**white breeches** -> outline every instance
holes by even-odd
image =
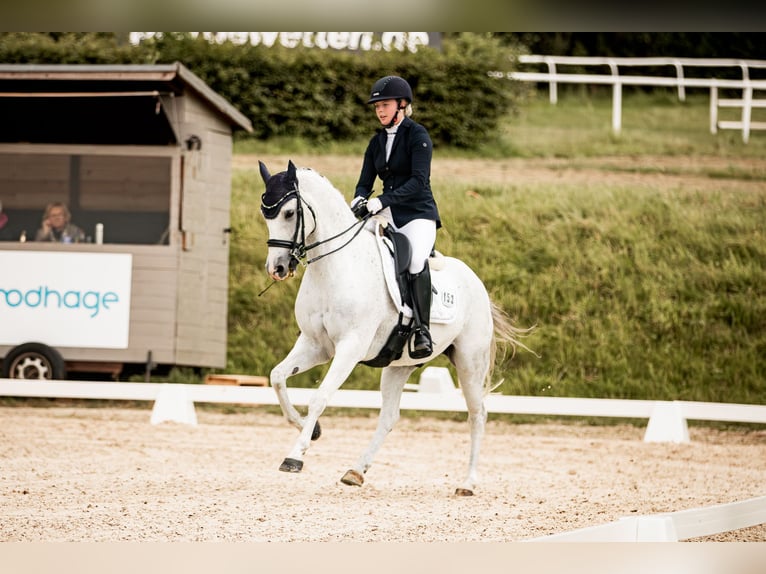
[[[399,228],[394,225],[395,229],[405,235],[409,240],[412,250],[412,256],[408,271],[413,275],[422,271],[435,244],[436,234],[436,221],[425,219],[416,219]]]
[[[410,243],[412,251],[412,256],[408,270],[412,275],[422,271],[435,245],[436,235],[437,230],[435,221],[426,219],[417,219],[410,222],[400,228],[395,225],[389,208],[386,208],[374,215],[374,217],[383,219],[397,231],[405,235],[408,239]],[[370,230],[374,229],[371,219],[367,224]]]

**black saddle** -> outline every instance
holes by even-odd
[[[409,277],[408,270],[412,255],[412,249],[408,238],[403,234],[394,230],[391,225],[381,227],[384,238],[388,238],[388,244],[393,256],[397,285],[399,289],[403,302],[411,304],[410,298]],[[362,361],[363,364],[374,367],[385,367],[392,361],[400,358],[407,341],[412,331],[412,318],[406,324],[402,313],[400,313],[397,325],[393,329],[383,348],[375,358],[367,361]]]
[[[394,261],[396,278],[397,282],[403,302],[409,303],[409,289],[408,270],[412,256],[412,250],[411,245],[407,237],[403,234],[394,230],[392,226],[388,225],[383,228],[383,236],[389,240],[391,247]]]

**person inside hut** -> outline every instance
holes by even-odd
[[[7,241],[13,239],[10,235],[11,231],[8,225],[9,219],[8,215],[3,210],[2,202],[0,199],[0,241]]]
[[[71,214],[66,204],[59,202],[54,202],[47,205],[43,217],[41,226],[38,230],[35,237],[35,241],[48,242],[71,243],[79,243],[85,241],[85,234],[83,230],[71,222]]]

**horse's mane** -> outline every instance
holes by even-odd
[[[330,197],[334,197],[345,203],[344,195],[331,183],[329,179],[314,169],[307,167],[299,167],[296,172],[299,182],[299,186],[302,192],[304,191],[315,192],[325,194]]]

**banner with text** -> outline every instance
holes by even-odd
[[[419,47],[441,48],[441,34],[432,32],[191,32],[183,34],[193,38],[201,37],[211,43],[229,42],[241,45],[249,44],[255,46],[261,45],[266,47],[279,46],[286,48],[310,48],[361,51],[381,51],[417,52]],[[130,42],[135,45],[139,44],[144,40],[158,37],[166,33],[150,32],[131,32],[129,36]]]
[[[15,345],[27,342],[40,342],[51,346],[97,348],[128,348],[132,268],[132,255],[111,253],[70,253],[52,252],[0,251],[0,345]]]

